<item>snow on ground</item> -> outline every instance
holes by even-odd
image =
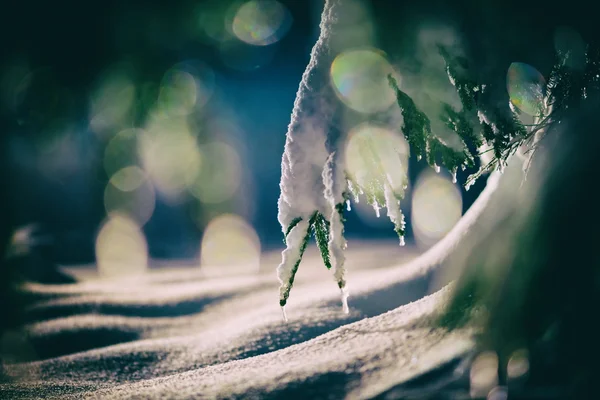
[[[427,295],[429,280],[421,265],[387,265],[389,261],[408,256],[395,243],[357,245],[348,252],[352,286],[350,315],[342,312],[338,291],[313,248],[308,253],[288,307],[289,323],[283,323],[277,299],[277,281],[272,270],[231,275],[187,268],[154,271],[139,280],[90,281],[67,286],[28,285],[31,292],[41,300],[27,310],[27,341],[21,344],[20,352],[37,361],[5,365],[5,371],[12,379],[0,384],[1,398],[80,397],[84,394],[103,398],[152,397],[157,398],[263,396],[267,394],[300,394],[309,389],[322,396],[327,392],[352,398],[372,396],[429,368],[435,363],[451,359],[467,351],[472,343],[465,332],[449,335],[432,325],[430,319],[447,296],[447,290],[406,306],[398,307]]]
[[[442,309],[450,291],[448,287],[430,296],[434,273],[444,265],[451,250],[473,233],[471,227],[487,206],[495,187],[496,178],[490,178],[486,190],[449,235],[420,257],[396,243],[350,243],[347,255],[350,313],[342,312],[339,291],[314,248],[308,249],[287,307],[289,322],[283,322],[278,300],[278,284],[274,270],[280,257],[278,253],[266,254],[259,271],[241,268],[219,269],[177,266],[152,270],[142,277],[107,280],[92,279],[71,285],[27,285],[29,296],[35,300],[25,313],[27,324],[22,331],[8,333],[0,342],[4,350],[23,360],[3,365],[4,378],[0,377],[0,398],[262,398],[266,397],[295,398],[398,398],[403,391],[414,387],[413,378],[456,363],[473,348],[471,331],[461,330],[450,333],[437,327],[433,321]]]

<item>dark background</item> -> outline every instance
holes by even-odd
[[[255,227],[264,248],[281,247],[281,230],[276,217],[279,192],[280,164],[289,119],[299,82],[317,35],[322,1],[282,0],[292,16],[290,31],[277,43],[260,48],[239,44],[231,53],[238,57],[237,66],[197,26],[197,8],[205,6],[218,7],[227,1],[111,1],[31,0],[4,4],[0,12],[1,72],[24,59],[32,70],[50,71],[49,78],[28,95],[23,107],[14,110],[4,98],[2,106],[2,222],[4,229],[35,222],[55,238],[48,254],[58,263],[79,263],[93,261],[95,236],[104,217],[103,192],[108,178],[102,169],[101,142],[88,128],[88,99],[98,76],[111,64],[125,60],[135,67],[137,76],[147,81],[159,81],[167,69],[176,63],[191,59],[200,59],[213,70],[224,102],[229,105],[243,131],[240,139],[243,143],[242,165],[249,182],[248,191],[237,192],[238,201],[224,206],[221,210],[242,215]],[[482,76],[504,78],[507,65],[517,60],[534,64],[546,75],[552,65],[552,32],[558,25],[570,25],[588,39],[597,34],[589,2],[568,2],[555,5],[542,1],[516,2],[499,1],[425,2],[371,1],[383,49],[399,43],[404,50],[411,48],[411,35],[386,34],[388,27],[404,26],[407,32],[423,19],[452,18],[465,40],[472,63]],[[197,256],[203,225],[191,221],[189,201],[173,203],[158,196],[154,213],[144,229],[153,258],[192,258]],[[78,168],[62,176],[49,176],[34,165],[40,154],[38,143],[46,139],[41,126],[50,120],[74,122],[77,127]],[[353,212],[348,215],[347,230],[349,237],[374,238],[396,236],[390,226],[369,226]],[[484,184],[480,181],[470,192],[463,192],[463,208],[467,209]],[[411,179],[426,166],[411,159]],[[266,60],[257,67],[255,60]],[[459,173],[459,183],[466,176]]]

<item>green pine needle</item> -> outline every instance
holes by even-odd
[[[312,228],[317,245],[324,263],[327,269],[331,269],[330,255],[328,245],[330,233],[330,223],[324,217],[321,213],[315,212],[312,217],[310,221],[310,225]]]

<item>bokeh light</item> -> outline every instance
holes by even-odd
[[[434,243],[446,235],[460,218],[462,214],[462,198],[461,193],[457,187],[451,180],[429,170],[425,170],[419,177],[414,188],[412,202],[412,226],[416,241],[419,245],[428,246]]]
[[[386,181],[395,192],[401,192],[407,180],[409,147],[403,135],[380,126],[368,124],[361,124],[352,130],[349,134],[345,149],[345,160],[346,170],[354,182],[365,188],[379,186]]]
[[[126,215],[140,225],[144,225],[151,217],[155,208],[155,192],[152,184],[142,169],[136,166],[129,166],[121,169],[112,175],[104,191],[104,203],[107,214],[111,215],[113,214]]]
[[[489,391],[486,400],[507,400],[508,398],[508,391],[506,387],[498,386]]]
[[[112,71],[106,73],[101,80],[91,98],[90,111],[90,126],[95,132],[99,132],[116,127],[123,127],[131,113],[135,102],[136,89],[132,80],[128,73],[123,69],[115,67]]]
[[[526,375],[529,371],[529,355],[527,349],[521,349],[512,353],[509,359],[507,366],[507,376],[511,379],[517,379],[522,377]]]
[[[189,124],[185,118],[170,118],[158,113],[152,116],[142,136],[138,138],[139,153],[144,169],[157,189],[169,197],[178,198],[186,188],[189,182],[194,181],[200,170],[202,163],[202,158],[198,147],[196,138],[192,133]]]
[[[138,275],[143,273],[147,270],[148,262],[148,255],[146,239],[136,222],[124,215],[118,214],[113,214],[103,224],[96,238],[96,255],[98,272],[101,276],[110,277],[129,275]]]
[[[340,99],[349,107],[356,111],[363,113],[372,113],[382,111],[390,107],[395,100],[395,95],[388,82],[388,77],[391,73],[399,83],[400,79],[395,73],[393,68],[382,51],[375,49],[349,50],[338,55],[333,62],[330,69],[331,81]]]
[[[391,229],[391,224],[388,218],[381,217],[381,211],[378,216],[378,214],[374,212],[373,206],[368,204],[367,201],[363,201],[355,202],[351,205],[351,211],[355,213],[362,222],[366,225],[375,229],[384,229],[389,232]],[[385,205],[379,205],[382,207]]]
[[[213,92],[214,88],[214,74],[212,70],[203,64],[197,63],[182,63],[176,65],[167,71],[164,76],[160,86],[157,105],[162,112],[172,116],[178,116],[187,115],[192,112],[195,108],[200,107],[207,103]]]
[[[544,96],[546,84],[544,77],[533,67],[527,64],[519,62],[515,62],[510,65],[507,74],[507,88],[510,100],[513,105],[523,112],[531,116],[536,116],[541,115],[544,109]]]
[[[471,366],[470,375],[470,393],[472,397],[484,397],[489,393],[491,389],[497,386],[498,382],[498,357],[496,353],[492,352],[481,352],[474,360]]]
[[[335,11],[337,19],[335,26],[336,34],[328,37],[330,47],[334,55],[350,48],[359,48],[373,46],[377,41],[375,22],[371,14],[371,5],[368,1],[362,0],[344,0],[344,5]]]
[[[228,31],[226,21],[230,18],[227,18],[231,7],[231,3],[223,0],[208,0],[199,3],[195,12],[197,16],[197,22],[202,34],[212,41],[218,43],[231,39],[232,34]]]
[[[104,152],[104,169],[108,177],[112,176],[118,171],[123,168],[131,165],[137,161],[137,137],[143,135],[142,129],[129,128],[121,131],[112,137],[106,146]]]
[[[236,150],[229,144],[222,142],[213,142],[202,145],[201,149],[202,159],[202,168],[199,174],[194,179],[190,181],[189,188],[190,192],[197,198],[204,203],[218,203],[223,202],[231,198],[238,188],[241,181],[242,168],[240,158]]]
[[[291,15],[285,6],[274,0],[252,0],[241,5],[237,11],[233,20],[232,29],[237,38],[246,43],[258,46],[263,46],[272,44],[280,40],[289,30],[291,23]]]
[[[139,167],[135,166],[130,166],[122,169],[116,172],[110,179],[110,183],[118,189],[122,191],[129,192],[134,190],[141,186],[146,179],[145,174]]]
[[[165,75],[159,96],[159,105],[166,113],[177,115],[186,115],[192,110],[196,103],[198,93],[194,77],[188,72],[181,70],[170,70]]]
[[[253,227],[246,222],[243,218],[232,214],[224,214],[213,219],[208,225],[204,233],[201,246],[201,266],[208,266],[224,267],[231,266],[242,266],[247,267],[249,271],[257,271],[259,266],[260,258],[260,241]]]

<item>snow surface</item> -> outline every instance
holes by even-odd
[[[398,247],[396,243],[350,243],[347,264],[352,273],[348,283],[352,290],[349,313],[345,314],[340,306],[339,291],[325,276],[329,276],[315,248],[309,248],[288,307],[289,322],[283,322],[277,296],[277,283],[272,272],[279,254],[265,254],[260,272],[234,268],[226,270],[174,267],[153,271],[136,279],[96,280],[61,286],[31,284],[26,288],[36,302],[26,312],[27,326],[2,338],[3,350],[32,361],[5,364],[0,382],[0,398],[274,398],[369,398],[386,393],[420,375],[467,354],[473,347],[471,331],[462,330],[449,333],[433,323],[451,293],[448,287],[430,296],[433,275],[447,260],[453,248],[468,235],[478,216],[485,211],[497,180],[492,176],[485,191],[450,234],[425,254],[410,260],[410,249]]]

